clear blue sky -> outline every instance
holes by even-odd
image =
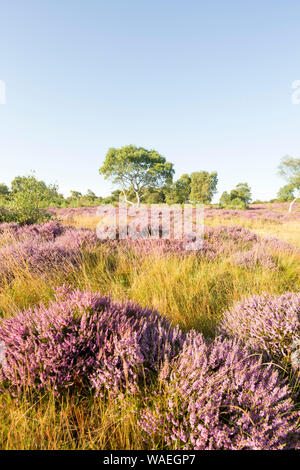
[[[84,192],[89,188],[102,195],[108,194],[112,186],[97,173],[108,148],[132,144],[156,149],[175,165],[176,176],[198,170],[217,171],[219,176],[219,194],[244,180],[250,184],[254,198],[267,199],[275,196],[283,181],[278,177],[276,168],[282,156],[289,154],[300,158],[300,106],[291,103],[291,83],[300,78],[300,2],[296,0],[211,1],[189,0],[0,0],[0,80],[5,81],[7,89],[7,105],[0,105],[0,154],[1,168],[0,181],[8,183],[17,175],[23,175],[35,170],[38,177],[49,183],[55,181],[66,195],[72,188]]]

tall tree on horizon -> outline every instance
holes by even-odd
[[[195,203],[198,202],[205,204],[209,204],[217,190],[217,185],[218,181],[217,172],[208,173],[207,171],[203,171],[199,172],[194,172],[190,174],[191,182],[191,187],[190,200]]]
[[[191,189],[190,184],[191,186],[191,177],[187,174],[183,174],[179,179],[166,189],[166,202],[169,204],[181,204],[188,201],[189,199]]]
[[[172,183],[174,171],[173,164],[166,161],[166,159],[154,150],[148,150],[142,147],[137,147],[130,144],[119,149],[114,148],[110,148],[107,153],[104,163],[99,170],[100,174],[104,175],[105,179],[109,179],[120,187],[124,196],[125,201],[131,204],[135,204],[127,199],[127,192],[132,188],[136,195],[138,207],[140,204],[141,193],[147,188],[160,188]]]
[[[295,196],[289,206],[289,212],[291,212],[293,206],[296,201],[300,196],[300,158],[298,159],[287,155],[287,156],[283,157],[278,167],[279,173],[287,182],[291,189],[294,189],[296,192]]]

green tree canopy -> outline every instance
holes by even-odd
[[[30,186],[36,193],[38,190],[40,197],[39,206],[44,208],[53,205],[61,206],[64,202],[64,198],[63,195],[58,193],[58,186],[54,184],[47,185],[44,181],[37,179],[33,174],[28,176],[19,176],[15,177],[11,184],[11,197],[13,200],[18,193],[26,193]]]
[[[80,199],[82,197],[82,193],[78,191],[74,190],[71,190],[71,194],[70,198],[73,199]]]
[[[142,194],[145,189],[150,187],[155,188],[161,188],[167,184],[171,184],[174,172],[173,164],[166,161],[167,160],[154,150],[148,150],[142,147],[137,147],[132,145],[128,145],[118,149],[114,148],[110,148],[107,153],[105,160],[102,166],[99,170],[100,174],[104,175],[105,179],[111,179],[113,183],[119,185],[127,202],[127,193],[131,187],[135,193],[139,205],[140,199]]]
[[[183,174],[180,178],[166,189],[166,202],[169,204],[177,204],[177,203],[181,204],[186,202],[189,200],[191,188],[191,177],[187,174]]]
[[[12,185],[12,192],[10,202],[10,209],[13,214],[14,221],[18,222],[21,224],[31,224],[44,221],[45,219],[49,218],[45,211],[42,210],[49,195],[49,189],[45,183],[36,179],[32,174],[31,176],[18,177],[13,180]]]
[[[224,191],[221,196],[219,202],[220,207],[226,207],[231,204],[231,199],[230,194],[226,191]]]
[[[251,190],[248,183],[240,183],[229,193],[225,191],[221,196],[219,203],[220,207],[231,209],[246,209],[251,200]]]
[[[0,186],[0,200],[1,200],[5,201],[9,199],[10,193],[9,189],[7,185],[3,183],[1,183]]]
[[[147,188],[143,191],[142,200],[144,203],[153,204],[160,204],[165,202],[165,187],[159,188],[154,188],[150,187],[148,188]]]
[[[300,190],[300,159],[297,159],[290,156],[287,156],[283,157],[278,167],[279,169],[279,173],[287,182],[289,184],[296,189]]]
[[[277,199],[281,202],[287,202],[291,201],[295,199],[295,189],[293,185],[289,184],[286,185],[280,188],[277,194]]]
[[[97,199],[97,196],[96,195],[92,190],[88,189],[86,196],[88,198],[92,200]]]
[[[247,205],[250,203],[251,199],[251,190],[248,184],[249,183],[239,183],[235,186],[237,187],[231,191],[230,195],[230,199],[232,200],[236,198],[238,198],[242,201]]]
[[[205,204],[210,203],[213,197],[216,192],[217,186],[218,181],[217,172],[209,173],[205,171],[195,172],[190,175],[191,181],[191,185],[190,200],[193,202],[199,202]]]
[[[289,207],[289,212],[291,212],[293,205],[300,193],[300,159],[295,158],[290,156],[286,156],[282,158],[282,159],[278,167],[279,173],[287,182],[290,187],[294,189],[297,193]]]

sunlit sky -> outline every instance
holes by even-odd
[[[34,169],[37,177],[49,183],[56,183],[66,196],[72,188],[85,193],[89,188],[99,195],[108,195],[113,188],[98,172],[108,148],[132,144],[155,149],[175,165],[176,177],[195,171],[217,171],[219,178],[217,201],[223,190],[230,190],[239,182],[248,182],[252,189],[253,198],[266,200],[274,197],[284,182],[276,173],[280,158],[287,154],[300,158],[300,105],[292,104],[292,83],[300,78],[300,2],[272,0],[235,1],[163,0],[0,0],[0,79],[6,83],[6,104],[0,104],[0,155],[1,169],[0,182],[9,183],[16,175],[25,175]]]

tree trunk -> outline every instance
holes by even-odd
[[[137,202],[137,206],[140,207],[140,199],[139,194],[140,193],[136,192]]]
[[[127,201],[127,197],[124,188],[122,191],[124,196],[125,202],[130,204],[133,205],[134,205],[134,203],[128,200]]]
[[[292,208],[294,204],[298,198],[296,198],[290,203],[289,210],[288,212],[291,213],[292,212]]]
[[[298,190],[296,190],[296,194],[294,199],[290,204],[289,209],[289,213],[293,212],[292,211],[293,206],[296,201],[300,196],[300,191]]]

